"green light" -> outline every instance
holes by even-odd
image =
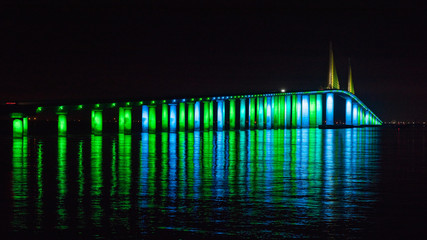
[[[149,106],[149,133],[155,133],[156,131],[156,107],[155,105],[153,106]]]
[[[100,106],[100,104],[95,104],[95,108],[99,108]]]
[[[162,104],[162,115],[161,119],[162,123],[162,131],[164,132],[168,131],[168,124],[169,120],[168,116],[169,118],[168,109],[168,105],[166,104]],[[163,102],[166,102],[164,99]]]
[[[297,97],[296,95],[292,95],[292,114],[291,112],[292,118],[292,128],[297,128]]]
[[[116,103],[111,103],[111,107],[115,107],[116,105]]]
[[[66,165],[67,159],[67,137],[58,137],[58,155],[57,159],[58,163],[58,170],[57,174],[58,186],[58,191],[57,196],[58,200],[57,211],[58,217],[57,221],[58,226],[65,226],[65,219],[67,219],[67,215],[66,208],[64,202],[65,197],[67,193],[67,174],[66,169],[67,163]]]
[[[126,106],[130,106],[130,102],[128,102],[127,101]]]
[[[92,134],[96,135],[100,135],[102,134],[103,122],[102,110],[92,110]]]
[[[230,105],[229,126],[230,126],[229,128],[230,130],[234,130],[235,129],[236,115],[235,117],[236,113],[235,108],[236,104],[234,99],[233,99],[229,101]]]
[[[58,117],[58,136],[66,136],[67,130],[67,119],[66,114],[59,114]]]
[[[102,168],[103,164],[102,143],[102,136],[91,135],[90,154],[90,183],[92,184],[87,187],[90,187],[89,191],[91,202],[87,204],[95,205],[99,204],[99,201],[101,197],[103,186],[103,173]],[[100,225],[101,223],[102,211],[104,210],[101,208],[94,208],[91,212],[91,219],[92,223],[96,225]]]
[[[82,109],[83,107],[83,105],[79,105],[78,108],[78,109]]]
[[[309,95],[309,124],[311,128],[316,127],[317,127],[316,122],[317,124],[316,115],[317,114],[316,107],[316,95]]]
[[[209,130],[213,130],[214,114],[214,108],[213,101],[211,101],[209,105],[210,105],[209,110]]]
[[[22,119],[16,118],[17,119],[13,119],[13,138],[22,138],[23,136],[23,123]]]
[[[152,99],[151,104],[155,104],[155,101],[153,100]]]
[[[256,116],[256,107],[255,109],[256,99],[254,98],[250,98],[249,101],[249,116],[250,126],[249,126],[251,130],[255,128]]]
[[[125,121],[124,116],[124,109],[125,108],[121,107],[119,109],[119,117],[118,121],[119,127],[119,133],[123,134],[124,132],[124,127],[125,129],[124,125]]]
[[[28,132],[28,119],[29,118],[25,117],[22,119],[23,127],[23,136],[27,136]]]
[[[188,131],[194,131],[194,118],[195,114],[194,107],[194,102],[192,103],[188,103],[188,124],[187,122],[188,126],[186,127],[188,127]],[[194,100],[193,98],[192,101]]]
[[[163,100],[162,103],[166,103],[166,100]]]
[[[131,134],[132,122],[132,113],[131,108],[124,108],[124,134]]]
[[[43,107],[39,107],[36,109],[36,113],[41,113],[39,112],[43,111]]]
[[[180,103],[179,104],[179,131],[185,131],[185,122],[186,118],[185,113],[186,107],[185,109],[185,104],[186,103],[182,102]]]
[[[143,101],[141,101],[140,100],[139,105],[142,105],[143,103]]]
[[[203,121],[204,125],[204,129],[205,131],[209,130],[209,102],[205,101],[204,103],[203,101],[203,105],[204,109],[203,112],[204,117]]]

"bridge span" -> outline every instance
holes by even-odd
[[[18,138],[28,134],[28,118],[46,112],[53,112],[57,114],[58,126],[58,135],[63,136],[67,135],[67,116],[81,110],[91,110],[91,130],[93,135],[102,135],[103,129],[103,110],[114,108],[118,108],[118,133],[130,134],[132,129],[132,109],[141,108],[142,112],[140,118],[142,125],[142,132],[154,133],[158,131],[170,132],[185,131],[212,131],[258,129],[309,128],[326,127],[349,127],[381,125],[382,121],[359,99],[352,93],[342,90],[321,90],[323,91],[286,92],[246,95],[218,96],[197,98],[163,99],[117,102],[102,102],[90,104],[60,104],[18,103],[8,105],[7,110],[12,120],[13,132],[13,137]],[[335,118],[337,97],[345,100],[345,123],[338,123]]]

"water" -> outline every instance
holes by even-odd
[[[416,238],[424,235],[427,174],[426,132],[424,128],[408,129],[355,128],[351,129],[311,129],[238,131],[187,133],[173,133],[95,136],[87,135],[72,135],[65,137],[50,135],[36,135],[21,139],[1,138],[2,182],[5,187],[2,192],[3,218],[6,233],[13,237],[42,238],[51,237],[72,239],[79,238],[137,238],[160,239],[217,238],[252,239],[317,238],[353,239],[364,238]]]

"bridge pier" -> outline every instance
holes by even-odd
[[[103,124],[103,120],[102,109],[95,109],[93,110],[92,111],[91,117],[92,133],[94,135],[102,135]]]
[[[156,131],[156,105],[150,105],[148,106],[149,110],[149,117],[148,132],[151,133],[155,133]]]
[[[258,97],[257,101],[258,105],[258,115],[257,128],[261,130],[264,129],[264,104],[263,97]]]
[[[317,94],[316,97],[316,113],[317,111],[316,118],[317,123],[316,125],[318,126],[323,124],[323,107],[322,94]]]
[[[217,100],[217,131],[223,131],[224,127],[224,112],[225,114],[224,100]]]
[[[142,108],[142,132],[147,133],[149,130],[149,109],[147,105],[143,105]]]
[[[326,96],[326,125],[334,125],[334,94],[332,93],[327,93]]]
[[[170,130],[168,130],[172,133],[174,133],[176,132],[177,122],[177,112],[176,114],[177,108],[177,104],[176,104],[172,103],[174,104],[169,104],[170,109],[169,116],[170,126]]]
[[[210,126],[210,101],[205,101],[203,102],[204,106],[203,112],[204,116],[203,123],[204,127],[204,131],[208,131]]]
[[[265,97],[266,105],[266,115],[265,113],[266,119],[266,129],[271,129],[272,127],[272,122],[273,118],[272,113],[272,98],[270,97]]]
[[[195,103],[193,102],[189,102],[187,103],[188,107],[187,127],[188,131],[194,132],[194,119],[195,113],[194,109]]]
[[[181,132],[185,131],[186,113],[185,115],[186,111],[185,102],[180,102],[179,105],[179,120],[178,118],[179,124],[179,131]]]
[[[28,128],[28,118],[22,113],[11,113],[10,116],[13,120],[12,119],[12,124],[13,130],[12,128],[13,134],[13,138],[21,138],[27,136]]]
[[[256,115],[256,99],[257,98],[253,97],[249,99],[249,129],[251,130],[255,129]]]
[[[310,96],[309,94],[309,126],[310,128],[314,128],[317,127],[316,123],[316,113],[317,115],[316,108],[316,95],[311,94]]]
[[[352,120],[353,118],[352,122],[353,127],[354,126],[358,126],[358,107],[356,103],[352,105],[353,109]]]
[[[169,123],[169,117],[168,104],[164,103],[162,105],[162,132],[166,132],[168,131]]]
[[[244,98],[241,98],[240,101],[240,122],[239,126],[240,130],[245,130],[246,128],[246,103]]]
[[[352,103],[351,99],[347,98],[346,101],[346,115],[345,117],[346,125],[352,125]]]
[[[233,130],[235,129],[236,121],[236,103],[235,99],[229,99],[229,130]],[[225,108],[224,109],[225,111]]]
[[[200,101],[196,101],[198,102],[195,102],[194,107],[194,128],[196,131],[200,131],[200,119],[201,121],[200,116],[201,112],[200,107]]]
[[[63,112],[59,112],[58,114],[57,112],[58,118],[58,136],[63,137],[67,135],[67,113]]]
[[[119,107],[119,133],[122,134],[131,134],[132,122],[132,111],[131,113],[132,108],[130,107]]]
[[[310,121],[309,116],[310,118],[309,111],[309,95],[302,95],[302,117],[301,124],[302,128],[309,128],[310,126]]]
[[[291,114],[292,110],[291,103],[291,96],[287,95],[289,96],[285,96],[285,128],[289,128],[288,129],[292,127],[292,118]]]

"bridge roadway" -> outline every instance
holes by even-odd
[[[143,132],[167,131],[171,132],[182,131],[209,131],[214,130],[221,131],[225,129],[233,130],[258,129],[309,128],[322,126],[333,127],[337,124],[334,118],[335,105],[335,97],[342,97],[345,101],[345,127],[382,125],[382,121],[359,99],[352,93],[342,90],[323,90],[317,91],[268,93],[247,95],[221,96],[195,98],[165,99],[111,102],[102,101],[94,103],[72,103],[62,102],[52,103],[22,102],[10,102],[1,106],[1,113],[9,115],[12,120],[13,138],[19,138],[27,135],[28,129],[28,117],[32,117],[45,112],[55,112],[58,117],[58,135],[63,136],[67,135],[67,115],[80,110],[91,110],[91,127],[93,135],[101,135],[103,123],[103,109],[119,108],[119,115],[118,119],[119,133],[130,134],[132,123],[132,109],[142,108],[141,122]]]

